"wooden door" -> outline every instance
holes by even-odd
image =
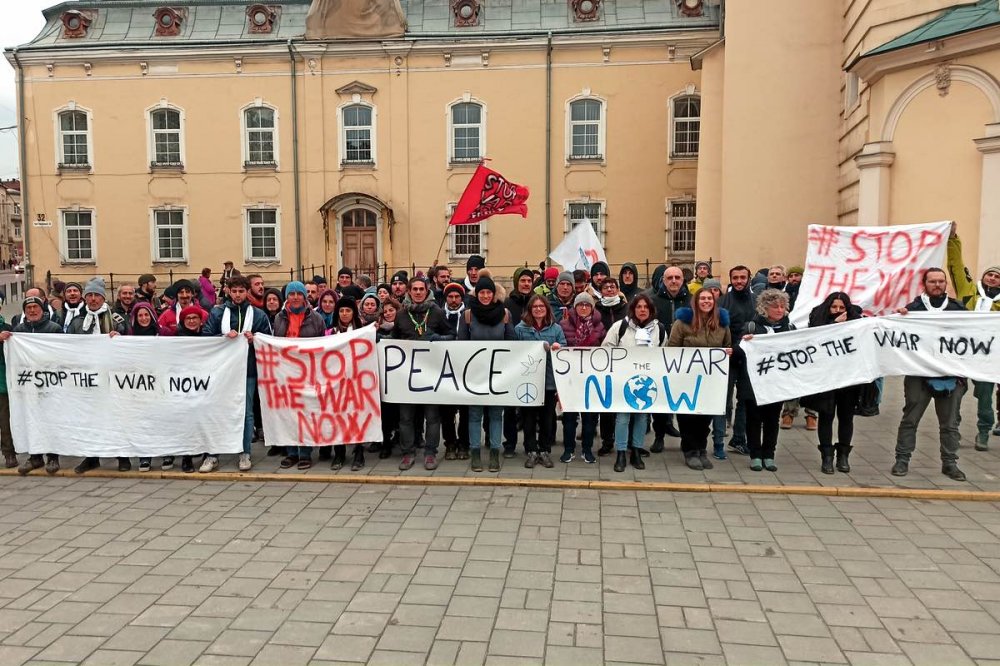
[[[342,217],[343,265],[351,268],[357,274],[366,274],[376,281],[378,263],[377,248],[377,229],[375,213],[366,209],[353,209],[345,212]]]

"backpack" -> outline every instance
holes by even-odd
[[[627,317],[619,321],[618,342],[620,343],[623,336],[627,329],[628,321]],[[662,324],[658,326],[659,334],[659,346],[663,346],[663,343],[666,336],[666,330]]]

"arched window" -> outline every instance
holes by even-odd
[[[485,111],[483,105],[475,102],[461,102],[451,105],[450,112],[451,162],[459,163],[466,162],[479,162],[485,155]]]
[[[172,108],[162,108],[153,109],[150,113],[151,143],[151,167],[183,167],[182,115],[179,110]]]
[[[673,99],[671,111],[672,121],[672,157],[685,158],[697,157],[699,152],[700,130],[700,95],[683,95]]]
[[[276,140],[276,113],[274,109],[260,104],[243,109],[245,166],[275,166],[277,161]]]
[[[356,103],[341,108],[341,126],[342,156],[341,163],[345,165],[373,165],[375,161],[374,108],[365,104]]]
[[[90,168],[90,126],[87,114],[79,110],[68,110],[58,113],[59,143],[59,150],[58,163],[60,168]]]

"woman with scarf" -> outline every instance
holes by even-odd
[[[359,316],[364,326],[378,321],[381,308],[381,303],[376,294],[374,289],[366,292],[360,301]]]
[[[179,312],[180,322],[176,330],[176,336],[181,337],[199,337],[203,335],[203,325],[206,318],[206,313],[197,305],[193,304]],[[184,473],[193,473],[195,469],[192,455],[183,455],[181,468]],[[163,469],[169,469],[166,467],[167,459],[165,456]],[[142,305],[147,305],[144,303],[138,303],[136,308]]]
[[[398,441],[399,417],[399,404],[380,401],[381,409],[383,439],[381,443],[375,443],[368,448],[370,452],[378,452],[380,460],[391,457],[393,448]],[[394,337],[395,321],[398,313],[402,308],[401,304],[395,299],[389,296],[382,304],[381,313],[377,321],[376,340],[390,339]]]
[[[548,469],[554,466],[550,456],[552,442],[555,438],[555,423],[556,389],[550,354],[546,354],[546,373],[544,401],[542,405],[521,408],[525,446],[527,454],[525,467],[531,469],[539,462]],[[515,339],[522,341],[543,341],[546,352],[557,350],[566,344],[566,337],[560,325],[556,323],[552,308],[547,299],[535,293],[528,301],[522,320],[515,327]]]
[[[480,274],[475,289],[475,296],[459,321],[458,340],[489,341],[515,340],[514,328],[509,312],[497,297],[493,280]],[[502,443],[504,408],[500,406],[486,406],[478,404],[468,406],[468,438],[471,457],[470,468],[475,472],[482,472],[481,444],[482,440],[484,411],[487,412],[489,432],[489,471],[497,473],[500,469],[500,454]],[[544,303],[545,299],[540,296],[532,296]],[[449,284],[445,294],[458,292],[449,291]]]
[[[264,293],[264,311],[273,327],[276,315],[282,310],[283,305],[282,292],[274,288],[267,288]]]
[[[716,290],[709,288],[707,284],[692,297],[692,306],[679,308],[676,312],[667,347],[725,348],[727,355],[731,354],[732,336],[729,327],[729,313],[718,306]],[[713,425],[713,416],[698,414],[677,414],[677,421],[681,436],[681,446],[686,465],[693,470],[712,469],[713,465],[707,454],[708,429]],[[715,444],[716,455],[724,455],[724,443],[720,438]]]
[[[332,331],[326,334],[339,334],[360,329],[364,325],[359,315],[355,299],[350,296],[342,296],[337,300],[336,317]],[[334,445],[331,469],[338,470],[342,468],[346,461],[346,445]],[[360,470],[365,465],[363,444],[355,444],[353,452],[352,471]],[[321,297],[321,306],[324,297]]]
[[[783,401],[760,406],[756,401],[744,353],[732,357],[737,360],[738,372],[738,394],[745,405],[747,442],[750,458],[750,469],[754,471],[766,470],[773,472],[778,470],[774,461]],[[788,320],[789,294],[777,289],[765,289],[758,297],[756,305],[757,315],[746,325],[742,340],[747,341],[757,335],[789,331],[795,328]]]
[[[816,409],[818,413],[818,425],[817,432],[821,457],[821,471],[826,474],[834,474],[834,456],[836,452],[836,470],[845,473],[850,472],[849,457],[853,435],[853,422],[862,386],[854,385],[802,398],[802,402]],[[851,302],[849,295],[843,292],[834,292],[811,311],[809,318],[809,327],[824,326],[858,319],[863,316],[861,308]],[[836,417],[838,428],[838,443],[833,443],[833,423]]]
[[[593,347],[600,346],[605,336],[605,328],[600,314],[595,310],[593,298],[585,292],[576,296],[573,310],[560,322],[568,347]],[[569,463],[574,459],[577,425],[582,415],[582,456],[586,463],[591,464],[596,462],[593,451],[593,445],[600,414],[592,412],[582,413],[564,411],[562,417],[564,440],[564,451],[560,458],[561,463]]]
[[[296,338],[305,338],[324,337],[325,327],[323,320],[309,305],[306,299],[307,294],[305,285],[299,281],[292,281],[285,287],[286,299],[284,306],[274,319],[274,333],[275,337]],[[289,445],[285,447],[287,455],[280,461],[280,468],[287,469],[296,466],[301,470],[308,470],[312,465],[311,455],[313,447]]]
[[[138,302],[132,308],[126,331],[126,335],[143,336],[157,336],[159,332],[155,312],[150,304],[146,302]],[[152,461],[151,457],[139,457],[139,472],[150,472]],[[173,468],[174,456],[164,456],[162,462],[162,470],[169,470]]]
[[[317,311],[324,321],[325,327],[325,334],[328,335],[334,334],[337,321],[337,304],[339,296],[333,289],[327,289],[321,293],[318,299],[318,306]]]
[[[639,292],[630,303],[627,317],[613,325],[605,337],[602,346],[609,347],[655,347],[664,346],[666,331],[657,319],[655,305],[651,297],[645,292]],[[617,413],[615,420],[615,437],[616,461],[613,468],[617,472],[624,472],[629,459],[627,451],[631,445],[631,463],[634,468],[640,470],[646,468],[642,459],[643,443],[647,429],[649,415],[644,413]]]

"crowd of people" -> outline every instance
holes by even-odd
[[[268,289],[260,275],[242,276],[227,262],[218,289],[207,267],[197,280],[178,279],[159,295],[154,275],[141,275],[135,285],[122,283],[111,301],[102,278],[55,284],[51,294],[39,286],[26,291],[22,315],[0,325],[0,342],[23,333],[245,337],[249,344],[243,450],[236,463],[242,472],[251,469],[251,443],[263,440],[282,468],[309,469],[315,456],[338,470],[347,464],[347,446],[313,447],[268,439],[261,425],[253,335],[263,333],[284,337],[322,337],[373,325],[378,338],[432,341],[541,341],[547,349],[602,346],[723,348],[732,356],[725,415],[625,413],[611,414],[560,412],[551,361],[547,361],[544,397],[538,406],[382,404],[383,442],[352,445],[351,470],[364,468],[366,451],[384,459],[399,453],[399,470],[410,470],[422,456],[424,469],[436,469],[442,439],[445,460],[468,460],[472,471],[500,471],[502,460],[516,458],[519,438],[523,443],[524,467],[552,467],[559,420],[562,424],[561,463],[571,463],[579,452],[585,464],[613,454],[615,472],[645,468],[644,457],[664,452],[666,437],[679,438],[685,465],[698,471],[731,454],[748,456],[750,470],[775,472],[780,429],[791,428],[799,409],[804,409],[807,429],[816,431],[822,473],[850,472],[854,416],[876,414],[882,382],[821,392],[784,403],[758,404],[740,344],[757,336],[792,330],[789,318],[804,271],[801,267],[768,266],[755,272],[740,264],[729,269],[725,288],[708,262],[698,262],[689,276],[680,267],[660,265],[643,288],[636,264],[624,263],[615,277],[605,262],[594,263],[590,271],[522,267],[514,271],[509,292],[493,277],[482,256],[471,256],[462,278],[440,264],[415,277],[398,270],[388,283],[373,285],[369,277],[342,267],[332,288],[321,275]],[[942,473],[955,480],[966,479],[958,464],[960,405],[968,383],[961,377],[905,377],[903,418],[899,424],[893,475],[905,475],[916,444],[916,427],[932,400],[939,422]],[[962,261],[961,243],[953,225],[946,268],[930,268],[923,273],[923,293],[899,312],[961,310],[1000,312],[1000,266],[989,266],[976,281]],[[25,474],[41,467],[53,474],[60,468],[58,454],[32,455],[19,463],[12,443],[5,371],[0,371],[0,445],[6,466]],[[973,381],[977,407],[976,450],[986,451],[1000,411],[1000,396],[994,384]],[[847,292],[833,292],[809,314],[809,326],[832,326],[864,316]],[[219,455],[206,451],[197,464],[191,455],[182,455],[181,470],[211,472],[219,468]],[[74,468],[80,475],[101,465],[97,458],[86,458]],[[139,458],[139,471],[151,470],[152,459]],[[118,458],[118,470],[131,470],[131,460]],[[161,469],[173,469],[175,459],[164,456]],[[947,296],[948,273],[957,298]],[[647,451],[644,444],[651,430],[653,442]]]

